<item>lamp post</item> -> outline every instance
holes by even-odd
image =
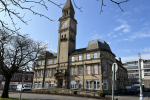
[[[142,85],[141,78],[142,80],[141,75],[141,63],[142,59],[141,58],[141,54],[140,53],[138,54],[139,58],[138,62],[139,68],[138,66],[139,70],[139,77],[140,89],[140,99],[138,100],[143,100]]]

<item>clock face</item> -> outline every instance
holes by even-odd
[[[61,27],[61,28],[65,28],[67,25],[67,23],[66,22],[62,22]]]
[[[73,23],[71,23],[71,28],[74,29],[75,27]]]

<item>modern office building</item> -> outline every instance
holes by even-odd
[[[111,50],[108,44],[104,41],[92,40],[94,41],[89,41],[88,46],[85,48],[80,49],[76,49],[76,45],[77,25],[77,21],[74,16],[75,13],[71,0],[67,0],[67,1],[65,5],[62,10],[62,16],[59,20],[59,28],[58,33],[59,31],[58,44],[58,50],[56,54],[53,54],[47,51],[42,53],[36,61],[34,65],[34,78],[33,82],[34,84],[33,88],[35,89],[46,88],[54,88],[52,87],[58,88],[77,89],[81,89],[86,90],[84,89],[93,90],[102,90],[106,92],[108,91],[111,92],[112,88],[111,84],[112,82],[112,65],[115,61],[118,64],[117,79],[115,82],[115,89],[118,90],[124,89],[124,85],[128,84],[127,70],[123,67],[121,62],[121,58],[118,60],[115,59],[115,55]]]
[[[139,72],[138,65],[138,61],[130,61],[132,62],[127,62],[122,65],[127,69],[128,73],[129,84],[138,84],[139,82]],[[144,79],[142,79],[142,84],[144,84],[146,88],[150,88],[150,60],[145,60],[144,62],[144,66],[142,70],[144,70]]]

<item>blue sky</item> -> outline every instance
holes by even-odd
[[[140,52],[143,59],[150,59],[150,8],[149,3],[150,5],[150,0],[131,0],[120,5],[124,11],[124,12],[121,11],[117,5],[109,0],[104,0],[104,4],[107,6],[103,6],[103,11],[100,15],[99,13],[101,9],[101,0],[97,1],[98,0],[75,0],[76,4],[78,7],[82,7],[82,12],[80,12],[74,5],[75,13],[75,18],[78,22],[77,27],[77,32],[76,49],[83,48],[87,47],[89,41],[93,40],[98,39],[97,22],[97,18],[98,20],[98,24],[99,36],[101,41],[105,41],[109,44],[112,51],[116,56],[116,58],[121,57],[123,62],[137,60],[138,58],[138,52]],[[34,15],[30,12],[26,10],[21,10],[17,9],[15,10],[21,12],[21,15],[26,14],[24,18],[25,20],[29,20],[32,19],[32,21],[28,21],[28,25],[23,24],[23,23],[16,18],[14,17],[15,22],[17,23],[17,27],[21,27],[20,33],[25,34],[29,34],[31,38],[35,39],[36,40],[43,41],[48,44],[49,44],[50,41],[50,49],[55,52],[57,52],[58,40],[58,24],[59,24],[58,20],[62,15],[62,10],[58,7],[51,3],[47,1],[46,4],[47,5],[49,10],[47,10],[42,6],[35,4],[23,4],[23,6],[30,7],[28,6],[32,5],[36,6],[33,9],[39,13],[41,13],[45,15],[54,20],[56,20],[53,22],[48,20],[48,19],[41,17],[37,15]],[[8,23],[10,28],[14,28],[11,23],[11,21],[8,17],[8,15],[4,17],[5,14],[4,14],[0,16],[1,20],[2,19]],[[59,3],[65,4],[66,0],[51,0],[56,3],[61,4]],[[114,0],[117,1],[123,1],[121,0]]]

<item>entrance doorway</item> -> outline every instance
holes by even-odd
[[[63,84],[63,79],[59,79],[58,82],[59,80],[59,85],[58,83],[59,88],[62,88]]]

